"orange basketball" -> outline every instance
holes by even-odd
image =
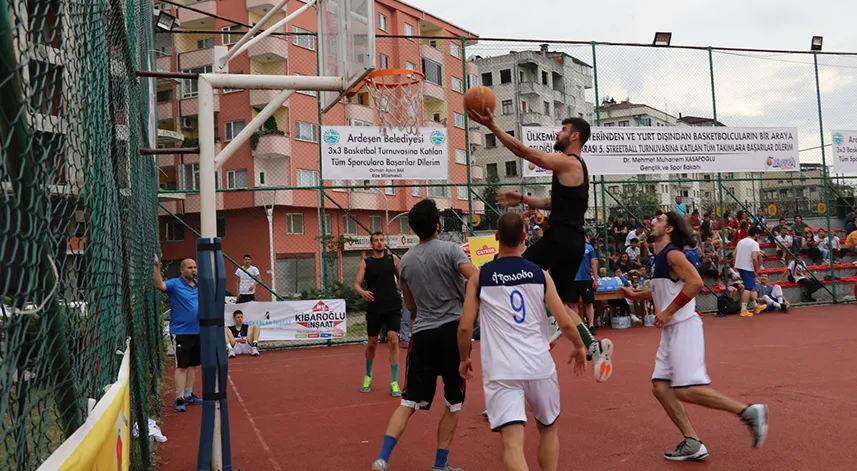
[[[472,110],[476,113],[482,115],[492,115],[496,107],[496,97],[492,90],[484,86],[477,86],[468,90],[464,97],[464,106],[466,111]]]

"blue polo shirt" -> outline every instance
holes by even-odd
[[[166,292],[169,296],[171,312],[170,319],[170,334],[175,335],[195,335],[200,333],[200,329],[198,319],[198,290],[196,286],[192,287],[181,277],[166,280]]]
[[[596,256],[594,249],[590,244],[585,244],[585,248],[584,255],[576,275],[574,281],[585,281],[592,280],[591,266],[591,262]]]

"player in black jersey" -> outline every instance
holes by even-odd
[[[515,192],[497,192],[497,202],[504,207],[526,205],[537,209],[550,210],[547,229],[542,238],[524,252],[523,257],[549,271],[555,282],[558,294],[570,311],[574,293],[574,280],[585,251],[585,239],[584,220],[589,198],[589,176],[586,165],[580,156],[583,147],[590,135],[590,125],[583,118],[568,118],[562,121],[562,128],[558,133],[554,148],[558,153],[548,153],[527,146],[497,126],[491,115],[480,115],[468,109],[470,118],[488,128],[504,146],[531,165],[552,171],[551,196],[547,198],[538,198]],[[596,380],[605,381],[612,372],[612,360],[613,344],[609,339],[595,340],[585,325],[581,324],[577,326],[583,339],[589,348]],[[551,341],[555,341],[561,334],[558,328]]]

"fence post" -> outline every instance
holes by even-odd
[[[835,253],[833,249],[832,238],[833,236],[831,228],[829,200],[829,186],[828,171],[826,163],[826,158],[824,132],[818,68],[817,51],[813,51],[814,67],[817,100],[819,129],[822,158],[822,173],[824,188],[824,203],[826,220],[829,255],[828,259],[832,288],[833,303],[837,303],[836,284],[834,261]]]
[[[468,199],[468,231],[471,235],[474,229],[473,222],[474,215],[473,210],[472,188],[471,169],[472,164],[469,137],[470,126],[468,113],[464,112],[465,128],[465,135],[466,169],[467,174],[466,179],[466,184]],[[466,67],[466,48],[467,42],[465,36],[460,36],[461,46],[461,51],[462,73],[465,93],[470,89],[470,82]]]
[[[327,270],[328,266],[327,253],[327,242],[325,226],[325,189],[323,175],[323,153],[321,144],[323,119],[321,100],[321,92],[316,93],[317,101],[318,136],[319,168],[318,193],[319,197],[318,222],[319,231],[320,257],[319,263],[320,267],[321,285],[324,299],[329,296]],[[317,74],[321,76],[321,62],[323,58],[317,54]],[[315,34],[315,41],[320,41],[319,34]],[[328,346],[332,342],[328,340]]]
[[[721,224],[721,255],[723,259],[722,270],[723,280],[728,294],[728,265],[726,262],[726,248],[727,242],[726,238],[725,215],[725,209],[723,205],[722,182],[722,173],[718,171],[717,180],[719,193],[718,202],[718,206],[720,214]],[[714,71],[712,46],[708,46],[708,53],[712,107],[712,127],[718,127],[716,99]]]
[[[607,276],[610,276],[609,239],[609,234],[607,222],[608,215],[607,211],[605,191],[606,191],[604,177],[602,174],[599,178],[602,204],[602,214],[603,212],[602,222],[604,229],[604,243],[605,267],[607,272]],[[596,41],[592,41],[591,45],[593,68],[593,77],[595,100],[596,126],[600,126],[600,102],[598,84]],[[596,222],[597,220],[597,204],[596,202]],[[597,272],[594,276],[598,276]]]

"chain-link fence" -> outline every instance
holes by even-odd
[[[101,399],[107,385],[115,382],[128,338],[131,346],[131,425],[136,437],[130,445],[133,469],[150,469],[152,457],[148,439],[148,419],[156,416],[163,354],[159,303],[152,286],[152,258],[158,248],[156,201],[157,166],[154,160],[139,157],[139,148],[149,146],[149,82],[136,80],[135,70],[149,68],[152,46],[152,3],[111,1],[81,3],[61,0],[5,1],[0,1],[0,90],[2,95],[0,181],[0,309],[0,469],[35,470],[86,418],[89,398]]]
[[[846,111],[843,84],[853,80],[852,56],[819,54],[820,88],[816,88],[812,54],[689,48],[455,38],[424,36],[403,37],[377,36],[377,67],[411,69],[424,73],[422,126],[446,128],[449,138],[449,180],[329,180],[320,173],[320,126],[378,126],[374,102],[365,90],[321,116],[315,92],[297,92],[218,173],[218,230],[225,252],[239,263],[249,253],[268,292],[256,294],[256,300],[329,297],[344,297],[356,326],[349,325],[349,340],[364,340],[366,331],[359,326],[363,304],[352,288],[359,261],[370,253],[369,234],[379,231],[388,235],[388,248],[400,255],[417,242],[407,224],[407,210],[422,198],[434,198],[443,211],[443,238],[465,243],[469,235],[491,230],[500,212],[493,197],[498,190],[514,190],[540,197],[549,197],[549,177],[530,177],[527,164],[504,148],[493,134],[469,121],[463,109],[463,95],[470,86],[486,85],[496,94],[495,122],[517,138],[534,126],[557,126],[565,117],[582,117],[597,126],[715,126],[796,127],[799,131],[801,171],[781,173],[666,174],[658,176],[597,176],[592,179],[588,217],[591,235],[607,266],[626,247],[610,232],[619,213],[636,222],[650,221],[658,209],[668,210],[680,195],[691,217],[695,211],[725,227],[740,210],[754,215],[761,207],[771,231],[783,216],[791,225],[798,214],[811,225],[842,237],[847,214],[853,211],[853,184],[822,167],[821,129],[856,127],[855,118]],[[165,257],[177,260],[194,253],[194,230],[199,230],[198,169],[196,155],[161,156],[161,234]],[[230,63],[230,72],[315,75],[318,71],[314,34],[297,28],[270,36]],[[236,26],[231,36],[214,29],[156,35],[162,71],[209,72],[215,45],[237,41]],[[193,147],[197,135],[195,85],[188,80],[158,91],[160,127],[183,134],[174,147]],[[274,91],[228,90],[217,93],[215,108],[219,149],[271,100]],[[723,273],[737,231],[711,229],[719,238],[716,272]],[[853,296],[853,285],[844,282],[836,297],[841,301]],[[821,265],[853,260],[851,253],[816,261]],[[835,270],[815,265],[809,273],[821,279]],[[228,290],[237,295],[237,277],[230,274]],[[824,126],[820,126],[819,99],[826,110]],[[765,249],[776,260],[776,242]],[[708,284],[717,293],[718,279]]]

